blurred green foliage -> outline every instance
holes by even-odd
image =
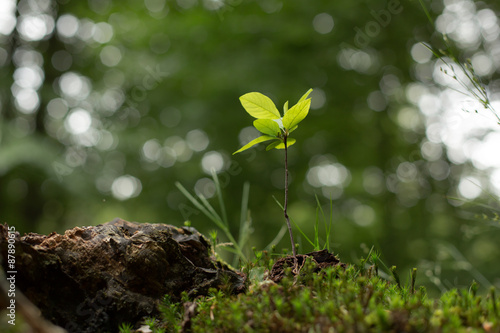
[[[298,96],[313,87],[311,111],[288,155],[291,173],[289,215],[304,231],[313,233],[317,193],[328,209],[330,198],[334,201],[332,249],[346,261],[359,257],[364,245],[374,246],[383,253],[385,261],[405,269],[425,263],[428,275],[449,283],[448,287],[469,284],[470,273],[442,244],[453,244],[453,248],[484,275],[486,283],[498,283],[499,267],[490,265],[498,260],[498,226],[468,238],[462,232],[472,223],[462,217],[463,209],[450,204],[446,196],[453,193],[464,165],[451,164],[444,152],[446,148],[427,139],[425,119],[408,93],[412,85],[434,86],[429,73],[411,56],[412,47],[422,41],[437,41],[437,35],[417,1],[343,1],[213,0],[41,1],[5,1],[5,19],[0,27],[0,221],[15,225],[19,232],[60,232],[78,225],[96,225],[119,216],[127,220],[181,225],[187,218],[205,235],[212,227],[174,186],[176,181],[209,197],[214,191],[209,170],[215,167],[225,193],[230,225],[237,234],[243,182],[251,182],[249,207],[255,229],[248,243],[260,249],[271,241],[284,223],[282,213],[271,198],[283,198],[283,152],[275,151],[264,157],[251,150],[233,157],[230,153],[259,135],[251,129],[237,97],[254,90],[271,97],[278,106],[290,96]],[[441,14],[445,4],[434,0],[428,3],[433,16]],[[476,6],[498,10],[498,4],[488,0]],[[424,145],[436,153],[422,152]]]

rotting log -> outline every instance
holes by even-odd
[[[172,300],[179,300],[183,291],[193,296],[206,294],[210,288],[222,288],[237,293],[245,290],[245,276],[210,257],[210,245],[204,237],[193,228],[179,228],[172,225],[129,222],[120,218],[101,225],[86,227],[75,227],[62,234],[52,233],[48,235],[29,233],[22,236],[16,233],[16,287],[34,304],[39,308],[45,318],[71,332],[117,332],[120,322],[136,323],[146,316],[154,316],[159,314],[158,306],[164,295],[169,295]],[[5,259],[7,252],[8,225],[0,225],[0,253]],[[7,272],[5,260],[1,263]]]

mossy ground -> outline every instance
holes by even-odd
[[[229,287],[222,286],[217,290],[213,289],[208,296],[189,299],[185,294],[181,302],[173,302],[166,296],[161,305],[161,316],[157,318],[146,318],[143,323],[118,323],[121,333],[132,332],[306,332],[494,332],[500,332],[500,299],[493,288],[480,296],[477,292],[478,286],[474,281],[468,289],[453,289],[435,299],[428,297],[424,287],[415,288],[414,284],[402,285],[393,277],[389,280],[381,277],[375,265],[368,265],[366,259],[357,265],[329,267],[314,273],[314,267],[306,262],[299,276],[293,276],[289,267],[286,276],[277,284],[265,278],[277,258],[273,259],[266,253],[259,252],[255,261],[240,267],[248,276],[248,288],[244,294],[233,295]],[[2,332],[20,332],[27,328],[24,324],[10,327],[2,320],[0,326]]]
[[[261,253],[261,259],[242,268],[249,276],[247,293],[232,296],[230,290],[214,290],[207,296],[189,300],[185,297],[182,303],[172,303],[167,296],[161,306],[163,317],[154,319],[150,317],[147,321],[152,332],[420,332],[500,332],[500,298],[495,295],[495,288],[483,295],[477,295],[478,285],[473,282],[470,288],[461,290],[450,290],[437,299],[428,298],[424,287],[415,289],[413,280],[406,286],[399,285],[399,279],[384,280],[377,272],[377,267],[366,265],[366,260],[360,265],[349,265],[345,268],[339,266],[326,268],[318,273],[313,273],[313,266],[306,264],[298,277],[293,276],[290,269],[287,276],[277,284],[265,279],[267,273],[274,261]],[[134,332],[133,329],[122,328],[120,332]]]

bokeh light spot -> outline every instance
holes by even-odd
[[[56,28],[58,35],[64,38],[70,38],[74,36],[77,32],[79,27],[79,23],[78,19],[74,16],[70,14],[62,14],[58,19],[56,24]]]
[[[431,59],[433,54],[432,53],[426,46],[421,43],[417,43],[412,46],[411,51],[411,55],[412,57],[416,62],[421,64],[426,63]]]
[[[477,75],[482,76],[486,76],[490,75],[495,71],[495,67],[491,58],[485,54],[481,52],[479,52],[474,55],[471,60],[472,65]]]
[[[398,124],[403,128],[409,130],[417,131],[420,126],[422,125],[420,117],[418,110],[412,107],[403,107],[398,111],[397,118]]]
[[[332,158],[326,155],[321,155],[319,156],[315,156],[311,161],[312,166],[308,171],[306,175],[306,179],[309,184],[310,185],[317,188],[321,188],[322,193],[325,197],[335,199],[341,196],[343,192],[343,188],[349,184],[351,177],[349,170],[341,164],[337,162],[332,162]]]
[[[357,205],[352,211],[352,217],[355,223],[360,226],[362,227],[366,227],[372,225],[374,222],[376,217],[375,212],[372,207],[371,207],[367,205]]]
[[[65,126],[68,131],[74,134],[81,134],[87,131],[90,127],[92,123],[92,119],[88,111],[78,108],[71,111],[67,118],[65,122]]]
[[[330,15],[326,13],[321,13],[317,15],[316,15],[313,20],[313,26],[316,31],[321,34],[326,34],[331,32],[334,26],[334,21],[331,15]]]
[[[155,13],[160,12],[164,9],[165,5],[165,0],[144,0],[145,5],[147,9],[151,12]]]
[[[172,148],[168,147],[163,147],[157,162],[161,167],[166,168],[172,167],[176,162],[177,158],[176,153]]]
[[[252,126],[247,126],[242,129],[239,133],[238,138],[240,145],[242,146],[246,144],[260,135],[260,132],[257,130]]]
[[[32,89],[36,90],[42,85],[44,78],[43,72],[40,67],[36,66],[32,66],[30,67],[20,67],[16,69],[13,76],[16,84],[22,88]]]
[[[361,73],[366,74],[370,73],[374,67],[375,61],[369,53],[360,50],[349,48],[343,48],[338,54],[337,60],[340,66],[348,70],[354,70]]]
[[[52,17],[45,14],[39,15],[22,15],[19,19],[17,29],[24,40],[29,41],[37,41],[42,39],[53,31],[54,27],[54,21]]]
[[[426,141],[422,143],[421,147],[421,151],[422,155],[426,160],[431,161],[435,161],[441,158],[443,152],[442,145],[427,141]]]
[[[407,162],[402,162],[398,167],[396,172],[399,179],[400,180],[405,182],[409,182],[415,180],[418,174],[418,171],[416,167],[413,163]]]
[[[224,159],[222,155],[218,152],[216,151],[211,151],[206,153],[205,153],[203,157],[201,162],[203,171],[208,174],[212,174],[211,173],[213,169],[217,174],[223,170],[224,164]]]
[[[105,22],[100,22],[95,25],[95,30],[92,37],[95,41],[102,44],[107,43],[112,39],[113,35],[113,29],[111,25]]]
[[[310,96],[311,100],[311,106],[310,106],[312,110],[318,109],[324,106],[326,102],[326,97],[325,93],[322,89],[318,88],[314,88],[313,91]]]
[[[109,67],[113,67],[117,65],[118,65],[122,58],[122,54],[119,48],[111,45],[107,45],[101,50],[100,55],[100,59],[103,64]]]
[[[214,183],[212,179],[206,178],[202,178],[197,181],[194,188],[195,192],[198,196],[203,197],[207,199],[211,198],[215,195],[216,191],[216,188]]]
[[[11,34],[16,25],[16,19],[15,15],[16,9],[16,1],[12,0],[0,0],[0,34],[7,36]]]
[[[129,175],[125,175],[117,178],[113,181],[111,188],[112,195],[119,200],[126,200],[138,196],[142,190],[142,185],[139,179],[135,177]]]
[[[15,104],[17,109],[21,112],[25,114],[31,114],[35,112],[38,108],[40,102],[39,97],[36,91],[32,89],[21,89],[15,93]]]
[[[157,161],[160,156],[161,146],[157,139],[152,139],[147,141],[146,141],[143,146],[141,152],[144,159],[149,162],[153,162]]]
[[[68,111],[68,107],[67,102],[60,98],[56,98],[51,100],[50,100],[48,104],[47,105],[47,112],[49,116],[55,119],[60,119],[64,118],[64,117]]]
[[[174,153],[176,157],[176,160],[180,162],[185,162],[189,160],[192,156],[193,151],[190,149],[185,140],[178,136],[173,136],[165,140],[165,146],[171,148]]]
[[[194,151],[199,152],[204,150],[208,147],[209,141],[209,139],[207,135],[204,131],[197,129],[196,129],[187,133],[186,138],[187,143],[190,149]]]
[[[90,40],[93,36],[96,30],[96,26],[94,22],[88,19],[83,19],[81,20],[80,21],[80,26],[77,32],[77,35],[81,40],[86,41]]]
[[[466,176],[461,179],[458,186],[458,190],[460,195],[465,198],[471,200],[477,198],[481,193],[482,192],[480,180],[478,178],[471,176]]]
[[[367,99],[367,103],[369,108],[375,111],[379,112],[385,110],[387,106],[387,102],[385,97],[382,92],[378,91],[373,91],[375,92],[370,93]]]
[[[89,94],[91,90],[91,85],[89,79],[85,77],[79,75],[73,72],[69,72],[62,75],[59,80],[59,86],[63,94],[69,97],[81,100],[85,99]]]

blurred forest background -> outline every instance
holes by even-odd
[[[411,267],[419,267],[419,281],[440,290],[467,285],[475,278],[482,286],[500,285],[500,225],[495,214],[500,188],[500,128],[494,115],[459,90],[465,91],[440,70],[444,66],[421,42],[441,48],[443,32],[448,35],[462,61],[469,57],[477,75],[483,80],[494,107],[500,103],[500,34],[498,1],[444,0],[424,1],[435,24],[431,24],[419,1],[377,0],[330,1],[262,0],[84,0],[0,0],[0,222],[15,226],[19,232],[48,233],[78,226],[95,225],[120,217],[130,221],[167,223],[181,226],[187,218],[204,235],[215,226],[194,209],[175,186],[175,181],[207,197],[214,196],[210,170],[216,169],[222,184],[233,233],[238,232],[243,182],[251,183],[249,204],[254,229],[248,244],[262,250],[276,235],[285,221],[272,195],[283,201],[283,151],[264,152],[264,146],[232,157],[231,153],[258,135],[237,98],[254,90],[270,96],[280,109],[287,99],[293,105],[309,88],[313,88],[311,112],[294,136],[298,140],[288,153],[291,174],[289,215],[313,238],[317,194],[328,215],[331,198],[333,205],[332,249],[347,263],[359,259],[373,244],[387,265],[396,265],[404,278]],[[303,253],[312,248],[295,232]],[[287,234],[277,248],[290,248]]]

